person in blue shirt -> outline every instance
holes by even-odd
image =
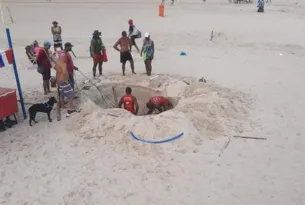
[[[257,7],[258,7],[258,11],[256,12],[264,12],[264,0],[258,0]]]

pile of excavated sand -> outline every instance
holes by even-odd
[[[192,78],[179,78],[179,76],[160,75],[152,80],[145,76],[140,76],[124,77],[116,75],[111,75],[98,84],[103,98],[94,86],[87,90],[81,92],[82,108],[81,117],[78,118],[71,122],[70,130],[74,132],[81,137],[86,139],[107,137],[108,142],[114,145],[118,143],[128,144],[131,139],[129,136],[129,131],[133,131],[138,138],[149,140],[160,140],[172,137],[182,132],[187,136],[188,140],[183,142],[190,145],[195,144],[201,144],[203,140],[212,139],[216,137],[237,134],[248,129],[250,124],[248,119],[249,111],[251,108],[251,101],[247,96],[240,92],[221,87],[212,82],[198,82],[198,79]],[[138,99],[140,106],[140,112],[144,112],[145,108],[145,104],[151,96],[157,95],[161,94],[175,100],[176,106],[172,109],[157,115],[143,116],[136,116],[122,109],[117,108],[117,102],[123,94],[124,89],[127,85],[133,88],[133,94]]]

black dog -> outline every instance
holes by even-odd
[[[52,119],[50,118],[50,114],[53,108],[53,105],[58,102],[57,101],[55,98],[56,97],[51,97],[48,102],[45,103],[35,104],[30,107],[28,111],[29,111],[30,118],[29,121],[30,126],[32,126],[31,122],[34,121],[35,123],[39,123],[36,121],[35,122],[36,113],[39,112],[47,113],[49,122],[52,122]]]

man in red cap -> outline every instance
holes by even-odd
[[[136,48],[138,53],[139,53],[139,49],[135,41],[135,39],[140,38],[141,38],[141,32],[137,29],[133,23],[133,21],[131,18],[128,22],[129,26],[129,33],[128,38],[129,36],[132,42],[132,45],[136,47],[134,48]]]

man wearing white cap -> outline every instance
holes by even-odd
[[[143,45],[141,51],[141,55],[143,58],[145,65],[146,70],[146,74],[149,76],[151,75],[152,67],[151,63],[154,58],[154,44],[153,40],[150,39],[150,35],[147,31],[145,34],[145,39],[143,41]]]

